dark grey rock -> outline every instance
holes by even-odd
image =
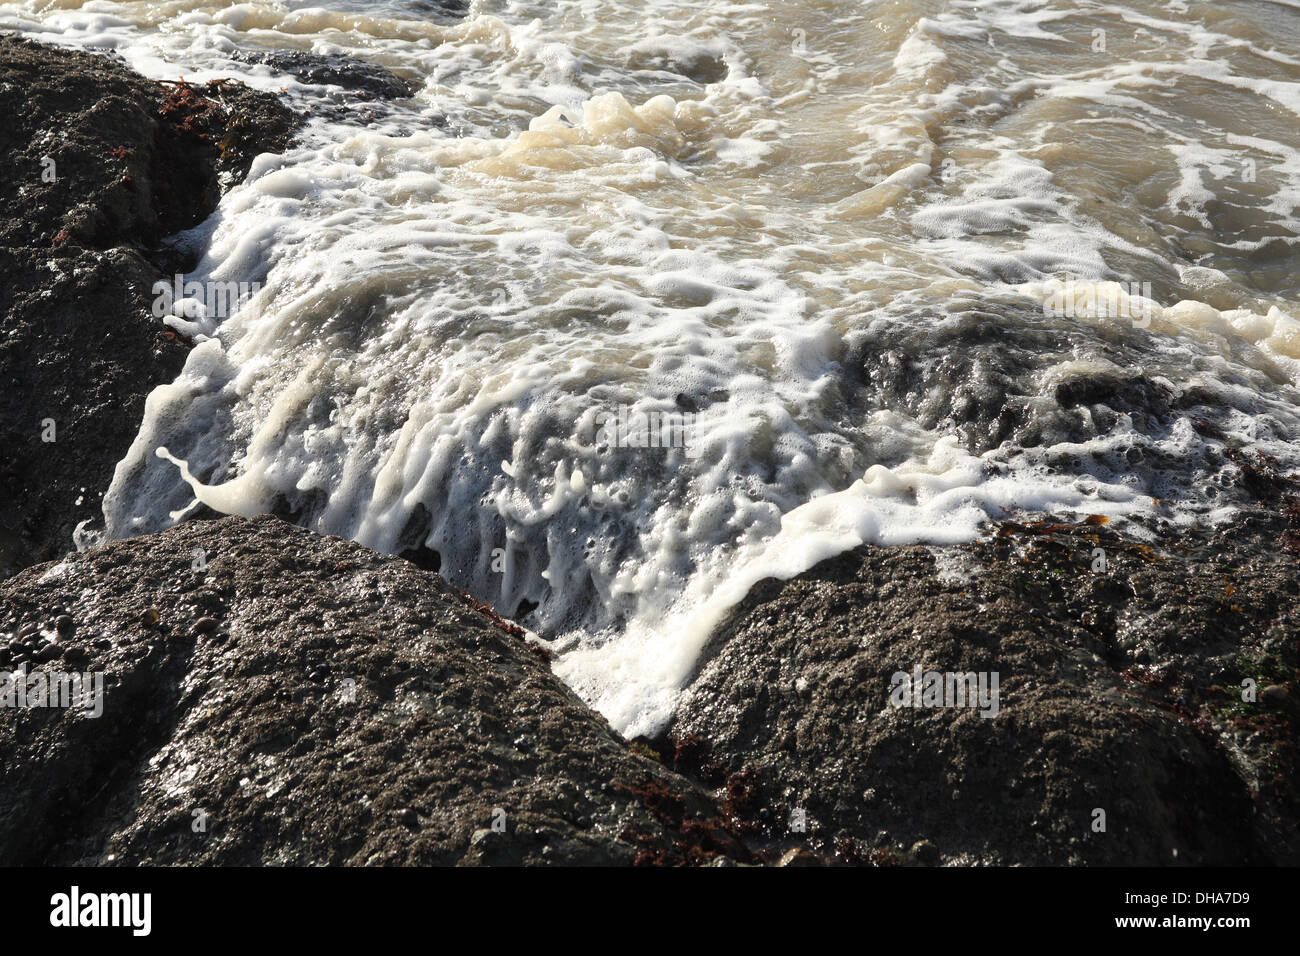
[[[410,96],[413,92],[409,84],[384,67],[339,54],[318,54],[304,51],[282,50],[242,51],[234,54],[234,58],[244,62],[265,65],[278,72],[291,76],[305,84],[330,86],[349,91],[360,98],[385,100]]]
[[[1242,700],[1242,680],[1264,685],[1294,681],[1300,659],[1299,549],[1284,547],[1286,520],[1260,511],[1218,535],[1184,533],[1152,548],[1090,525],[1007,525],[991,540],[951,549],[863,547],[786,582],[760,582],[713,640],[700,672],[660,746],[675,767],[708,782],[778,853],[791,836],[761,818],[784,822],[793,806],[807,809],[808,832],[800,838],[830,860],[885,863],[921,862],[1132,865],[1300,863],[1297,715]],[[998,672],[1000,709],[989,719],[966,707],[896,708],[889,705],[892,674],[919,666],[943,672]],[[1109,559],[1107,573],[1092,571],[1092,551],[1100,545]],[[1104,833],[1093,827],[1105,811]]]
[[[705,863],[719,855],[750,859],[706,792],[631,748],[559,681],[519,635],[472,606],[436,575],[338,538],[318,536],[272,517],[191,523],[26,570],[0,585],[0,631],[9,632],[58,603],[76,617],[83,632],[105,635],[113,644],[97,651],[89,667],[106,675],[103,713],[97,720],[73,711],[0,709],[0,864],[576,864]],[[230,642],[192,636],[195,625],[215,605]],[[190,567],[196,547],[210,555],[204,571]],[[156,624],[143,624],[141,609],[156,609]]]
[[[299,120],[272,96],[228,82],[189,87],[150,82],[129,71],[117,58],[48,47],[7,35],[0,40],[0,164],[0,356],[0,514],[0,576],[71,549],[74,526],[99,514],[100,497],[137,431],[147,393],[178,375],[187,347],[150,315],[153,283],[189,266],[158,245],[163,237],[201,222],[214,209],[222,187],[242,179],[256,153],[284,149]],[[44,157],[53,161],[54,182],[44,180]]]

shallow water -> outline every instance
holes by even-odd
[[[176,240],[202,257],[190,280],[247,282],[257,292],[226,316],[181,303],[167,322],[199,340],[179,380],[153,393],[138,437],[105,498],[105,533],[121,537],[165,527],[202,502],[227,513],[290,512],[303,524],[394,553],[423,545],[439,553],[443,574],[554,643],[559,673],[630,735],[663,723],[710,629],[758,578],[791,575],[856,544],[967,541],[989,520],[1022,513],[1107,514],[1134,530],[1221,520],[1241,498],[1228,450],[1261,451],[1300,466],[1300,333],[1295,256],[1300,185],[1300,2],[1069,2],[1062,0],[698,3],[660,1],[472,2],[463,16],[436,3],[62,3],[0,3],[0,26],[56,43],[112,48],[149,77],[198,80],[229,76],[289,95],[317,117],[286,156],[261,156],[208,222]],[[390,105],[368,103],[235,58],[261,48],[344,54],[394,70],[417,92]]]

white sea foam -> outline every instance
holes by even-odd
[[[1192,21],[1158,3],[1114,5],[1016,0],[891,5],[477,0],[462,22],[403,3],[30,3],[0,4],[0,25],[49,41],[111,47],[147,76],[198,81],[233,75],[321,110],[285,156],[261,156],[211,219],[175,241],[201,254],[190,280],[259,284],[235,315],[178,314],[165,320],[198,340],[179,379],[151,394],[139,433],[104,500],[107,533],[120,536],[162,528],[203,504],[237,515],[285,508],[306,524],[392,552],[422,545],[439,551],[444,575],[509,614],[537,605],[524,621],[559,650],[555,669],[627,734],[662,726],[715,624],[762,577],[788,578],[857,544],[958,543],[1006,515],[1066,512],[1187,524],[1222,519],[1233,503],[1223,452],[1232,442],[1298,464],[1300,353],[1292,247],[1300,194],[1300,35],[1280,35],[1268,16]],[[398,71],[417,92],[378,111],[231,54],[256,48],[344,54]],[[601,444],[599,416],[621,407],[633,415],[691,415],[691,448]],[[1152,286],[1144,328],[1091,306],[1058,317],[1042,307],[1067,284],[1127,303],[1133,283]],[[1057,404],[1099,380],[1133,387],[1133,402]],[[1037,443],[990,438],[998,400],[1012,422],[1043,421]],[[1222,437],[1197,429],[1208,414]]]

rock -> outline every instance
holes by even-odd
[[[551,673],[548,664],[435,575],[339,538],[323,537],[269,517],[196,522],[67,557],[58,565],[29,568],[0,585],[0,632],[66,601],[83,631],[116,638],[91,664],[106,676],[102,716],[93,719],[78,711],[0,709],[0,859],[9,864],[244,865],[523,863],[573,864],[707,863],[721,855],[748,862],[750,857],[708,793],[629,746]],[[196,547],[211,555],[203,583],[226,607],[224,624],[241,637],[237,646],[176,635],[164,646],[139,630],[140,607],[156,608],[164,622],[191,619],[200,595],[166,585],[189,572]],[[192,832],[193,811],[202,809],[209,819],[205,832]],[[308,672],[329,669],[330,682],[311,682]]]
[[[457,19],[464,16],[468,9],[469,0],[413,0],[411,6],[414,11],[433,14],[435,19]]]
[[[915,842],[911,849],[912,856],[920,863],[927,865],[933,865],[939,861],[939,852],[936,846],[928,840],[923,840]]]
[[[72,634],[75,629],[75,622],[71,616],[64,614],[56,618],[55,623],[55,628],[58,634],[62,636],[67,636]]]
[[[782,834],[761,824],[761,807],[780,822],[793,792],[821,832],[846,834],[844,845],[872,845],[881,829],[923,861],[937,854],[971,863],[1030,864],[1168,865],[1176,848],[1179,863],[1227,865],[1300,862],[1300,774],[1295,747],[1296,714],[1240,703],[1241,680],[1296,667],[1300,633],[1297,556],[1276,544],[1276,515],[1250,512],[1225,531],[1170,535],[1155,548],[1095,526],[1006,526],[989,540],[949,549],[861,547],[787,581],[761,581],[714,636],[659,750],[671,754],[675,741],[708,740],[712,779],[746,773],[750,807],[739,815],[774,840]],[[916,669],[1000,676],[997,714],[982,718],[975,707],[892,707],[895,674],[910,678]],[[1100,545],[1107,551],[1109,572],[1091,571],[1091,552]],[[695,760],[669,764],[703,780]],[[1282,698],[1266,686],[1261,701]]]
[[[38,651],[34,656],[33,660],[39,664],[44,663],[61,658],[64,654],[64,650],[63,646],[57,643],[50,643]]]
[[[1260,698],[1261,702],[1269,706],[1276,707],[1284,706],[1287,702],[1289,697],[1288,689],[1282,685],[1273,684],[1263,688],[1260,693]]]
[[[192,631],[197,635],[201,635],[212,634],[218,629],[219,623],[216,618],[210,616],[206,616],[199,619],[195,624]]]
[[[292,76],[303,84],[330,86],[349,91],[363,99],[390,99],[410,96],[413,92],[409,84],[384,67],[339,54],[322,54],[291,50],[245,51],[234,54],[235,59],[248,63],[265,65],[278,72]]]
[[[100,518],[100,497],[137,431],[147,393],[178,375],[187,349],[152,316],[153,284],[190,266],[160,244],[165,236],[198,224],[214,209],[222,188],[242,179],[257,152],[284,150],[299,120],[272,96],[230,82],[187,87],[145,81],[113,57],[49,47],[8,35],[0,37],[0,162],[0,317],[0,442],[8,451],[0,465],[0,577],[71,550],[75,525]]]
[[[404,826],[413,828],[419,825],[418,813],[414,810],[410,808],[404,808],[394,812],[395,819]]]
[[[822,866],[822,862],[811,851],[804,847],[796,847],[786,852],[776,864],[780,867],[817,867]]]
[[[285,80],[284,93],[299,112],[308,116],[325,118],[332,122],[352,122],[365,126],[395,111],[395,102],[413,97],[415,89],[405,80],[383,66],[340,54],[325,54],[295,50],[255,50],[234,52],[232,58],[284,77],[292,77],[297,83]],[[446,119],[437,109],[424,109],[422,123],[444,127]]]

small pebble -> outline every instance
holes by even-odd
[[[219,623],[215,617],[206,616],[199,619],[194,625],[193,630],[195,634],[211,634],[217,630]]]
[[[406,826],[413,827],[418,825],[418,814],[413,808],[404,808],[395,812],[395,818],[402,824]]]
[[[55,628],[58,634],[62,636],[67,636],[73,633],[75,629],[75,620],[69,615],[64,614],[55,619]]]
[[[57,643],[51,643],[36,653],[34,660],[38,663],[43,663],[60,658],[64,653],[64,647]]]
[[[155,625],[159,622],[160,618],[159,611],[155,608],[151,607],[143,611],[140,617],[141,623],[146,627],[151,627]]]
[[[915,843],[911,850],[913,856],[920,862],[924,864],[932,864],[938,861],[939,857],[939,852],[936,846],[928,840],[923,840]]]
[[[1289,695],[1288,689],[1282,685],[1275,684],[1264,687],[1260,693],[1260,697],[1261,701],[1273,706],[1279,706],[1285,703]]]
[[[776,865],[780,867],[817,867],[822,865],[821,861],[809,850],[804,847],[795,847],[785,853]]]

